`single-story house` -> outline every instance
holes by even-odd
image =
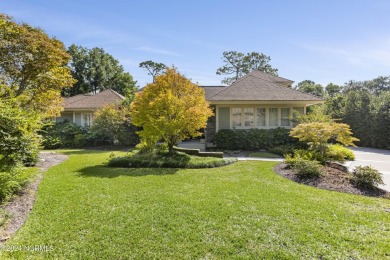
[[[61,112],[61,116],[55,119],[56,122],[62,122],[66,120],[74,123],[81,126],[92,126],[93,122],[93,116],[95,111],[109,104],[120,104],[125,98],[121,95],[113,90],[108,89],[95,94],[80,94],[75,96],[64,98],[63,106],[64,110]]]
[[[214,135],[221,129],[247,129],[254,128],[267,129],[281,127],[288,128],[292,128],[293,124],[291,120],[294,111],[301,113],[306,113],[306,107],[316,104],[324,103],[325,100],[310,94],[300,92],[291,88],[293,81],[259,71],[253,71],[237,80],[229,86],[204,86],[206,100],[209,102],[214,112],[214,116],[209,119],[205,131],[206,147],[212,147]]]

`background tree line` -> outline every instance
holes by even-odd
[[[355,136],[360,139],[359,146],[364,146],[368,147],[390,149],[390,76],[380,76],[371,80],[361,81],[356,81],[352,80],[340,86],[330,83],[324,89],[321,85],[309,80],[303,81],[297,84],[294,88],[300,91],[312,94],[326,99],[324,106],[324,112],[339,120],[344,123],[349,124]]]

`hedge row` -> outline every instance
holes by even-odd
[[[293,144],[297,143],[297,140],[289,136],[289,129],[281,128],[276,128],[274,129],[233,129],[235,130],[228,129],[224,129],[219,131],[215,136],[214,141],[218,148],[226,149],[231,150],[241,150],[239,149],[249,150],[270,149],[276,146],[283,145]]]

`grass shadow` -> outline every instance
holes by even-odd
[[[151,175],[169,175],[174,174],[180,169],[174,168],[119,168],[109,167],[105,165],[97,165],[93,166],[86,167],[78,171],[80,177],[92,177],[109,178],[113,178],[121,176],[138,177],[146,176]]]

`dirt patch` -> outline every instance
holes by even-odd
[[[40,173],[33,182],[29,183],[14,199],[4,205],[0,207],[1,210],[6,212],[7,215],[10,216],[6,223],[0,230],[0,244],[5,242],[7,240],[22,226],[30,212],[32,208],[35,201],[36,194],[39,184],[43,177],[43,173],[49,168],[58,164],[62,162],[68,158],[66,155],[49,152],[41,152],[39,155],[39,161],[36,166],[36,167],[40,168]]]
[[[287,164],[282,163],[275,166],[274,171],[280,175],[286,178],[296,182],[312,186],[323,189],[349,193],[368,196],[386,198],[390,199],[390,192],[388,192],[379,188],[371,189],[367,189],[359,188],[355,186],[350,182],[350,178],[349,174],[347,170],[344,166],[334,163],[328,164],[321,169],[325,172],[318,178],[304,179],[297,177],[294,170],[287,167]]]

